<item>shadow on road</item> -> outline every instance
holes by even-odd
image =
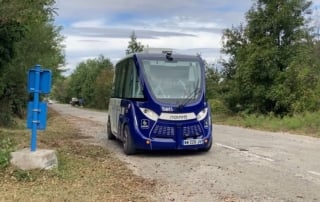
[[[193,149],[194,150],[150,150],[138,150],[136,154],[133,155],[136,156],[150,158],[155,158],[159,157],[160,158],[166,157],[193,156],[204,155],[209,152],[206,152],[202,151]],[[108,140],[113,144],[114,144],[122,150],[122,148],[123,146],[121,141],[119,140]]]

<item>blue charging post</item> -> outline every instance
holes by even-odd
[[[44,130],[46,127],[47,103],[39,102],[40,94],[46,94],[50,93],[51,87],[51,70],[43,70],[40,65],[36,65],[34,68],[29,70],[28,77],[28,92],[33,94],[33,101],[29,102],[28,105],[27,123],[27,127],[32,130],[31,133],[31,144],[30,148],[32,152],[36,151],[37,147],[37,129]]]
[[[39,101],[41,94],[46,94],[50,93],[51,87],[51,71],[49,70],[41,69],[41,65],[37,65],[28,71],[28,85],[27,87],[28,93],[33,95],[33,100],[28,102],[27,121],[27,128],[31,129],[31,133],[30,150],[26,148],[11,153],[11,158],[10,162],[14,165],[21,169],[25,170],[38,169],[50,169],[58,166],[58,160],[56,154],[54,150],[44,149],[37,149],[37,130],[45,130],[46,126],[47,107],[47,103]]]
[[[40,65],[36,65],[35,68],[35,80],[34,91],[33,108],[32,112],[33,111],[32,115],[33,117],[32,126],[31,145],[31,151],[36,151],[37,147],[37,127],[39,123],[38,114],[40,112],[39,105],[39,99],[40,87],[39,89],[40,83],[40,72],[41,70]]]

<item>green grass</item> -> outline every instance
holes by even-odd
[[[276,117],[272,115],[240,115],[220,114],[216,114],[213,110],[213,119],[214,123],[221,124],[238,126],[257,129],[272,131],[290,132],[291,133],[299,134],[316,137],[320,137],[320,112],[308,112],[300,114],[296,114],[292,116],[287,116],[280,118],[281,117]]]
[[[3,169],[9,166],[10,162],[10,152],[14,151],[14,144],[12,140],[8,137],[2,137],[4,138],[0,138],[0,169]]]

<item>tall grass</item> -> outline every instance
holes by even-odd
[[[1,138],[0,141],[0,170],[6,168],[10,163],[10,151],[11,153],[14,149],[14,144],[12,140],[8,137],[4,138]],[[1,133],[0,132],[0,137],[2,137]]]
[[[306,135],[316,137],[320,137],[320,112],[307,112],[300,114],[296,114],[292,116],[277,117],[271,114],[269,115],[240,115],[242,114],[233,115],[227,114],[229,115],[222,116],[218,114],[215,121],[215,114],[213,110],[213,115],[215,123],[223,124],[239,126],[258,129],[273,131],[278,131],[287,132]]]

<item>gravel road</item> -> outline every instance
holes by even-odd
[[[214,125],[214,139],[213,148],[208,153],[190,152],[146,152],[133,156],[127,156],[123,154],[121,144],[116,141],[108,141],[106,137],[106,113],[93,111],[55,103],[49,106],[74,123],[83,133],[92,138],[86,139],[88,143],[100,145],[106,147],[128,166],[136,174],[143,177],[156,180],[158,184],[157,193],[153,198],[157,201],[242,201],[320,201],[320,139],[283,133],[273,133],[220,125]]]

